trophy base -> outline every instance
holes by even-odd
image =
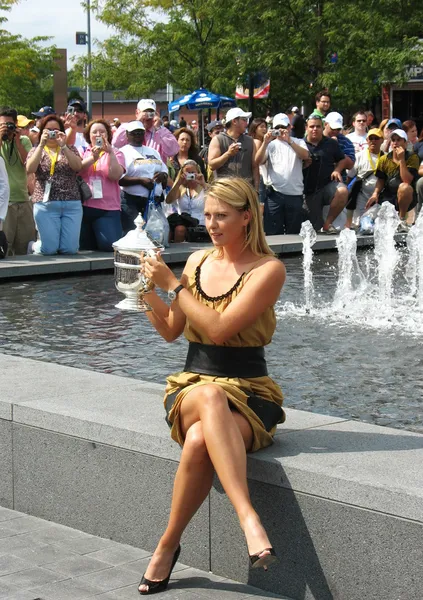
[[[119,302],[119,303],[114,306],[120,310],[124,310],[138,312],[147,312],[152,310],[150,306],[141,298],[135,298],[126,298]]]

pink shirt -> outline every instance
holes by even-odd
[[[106,210],[121,210],[120,189],[119,180],[114,181],[108,178],[109,164],[109,155],[104,152],[100,157],[95,165],[91,165],[85,168],[79,173],[88,184],[93,192],[93,179],[101,179],[103,198],[92,198],[84,202],[84,206]],[[119,150],[113,149],[119,164],[123,167],[125,173],[125,157]],[[80,150],[82,161],[92,155],[91,148]]]
[[[172,133],[165,127],[160,127],[162,128],[145,131],[145,135],[143,145],[151,147],[157,151],[158,151],[164,163],[166,163],[168,158],[177,155],[180,149],[178,142]],[[128,143],[126,132],[126,124],[121,124],[113,136],[112,145],[117,148],[121,148]]]

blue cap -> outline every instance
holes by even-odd
[[[41,118],[50,115],[55,114],[55,110],[50,106],[44,106],[37,112],[32,112],[31,114],[39,118]]]
[[[206,127],[207,131],[210,132],[216,127],[218,126],[222,126],[223,128],[223,124],[222,121],[218,120],[212,120]]]
[[[396,128],[402,128],[402,123],[399,119],[395,118],[391,118],[393,119],[389,119],[386,125],[387,129],[388,128],[392,125],[395,125]]]

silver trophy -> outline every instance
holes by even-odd
[[[115,285],[118,291],[124,294],[125,298],[116,305],[116,308],[141,312],[146,312],[152,310],[146,301],[144,295],[153,289],[154,285],[141,271],[141,259],[147,256],[151,256],[156,257],[158,251],[165,249],[160,244],[151,239],[143,229],[145,223],[140,213],[134,221],[136,228],[130,231],[122,238],[113,244],[114,252]]]

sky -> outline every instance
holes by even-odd
[[[85,54],[87,50],[87,46],[78,46],[75,42],[75,35],[77,31],[86,32],[87,24],[86,12],[81,5],[81,0],[21,0],[11,10],[3,13],[8,20],[3,27],[10,32],[28,38],[40,35],[52,36],[52,40],[46,45],[55,45],[59,48],[66,48],[68,52],[68,61],[73,56]],[[95,19],[93,12],[91,18],[91,28],[92,40],[96,38],[102,40],[112,35],[113,31]]]

